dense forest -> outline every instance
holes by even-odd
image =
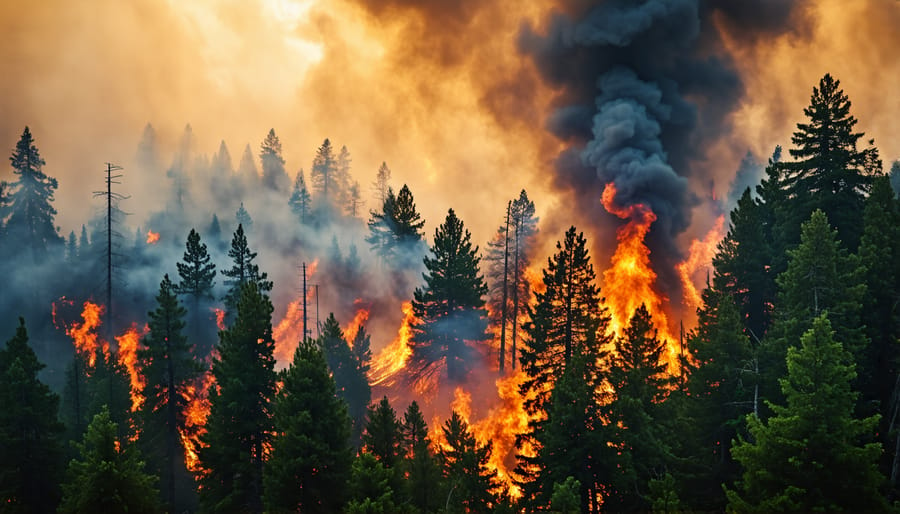
[[[324,139],[308,170],[289,179],[277,133],[268,131],[255,157],[248,145],[236,169],[224,143],[210,160],[192,154],[190,126],[170,166],[163,165],[149,124],[138,148],[139,170],[169,182],[170,195],[143,228],[128,228],[127,198],[115,191],[125,172],[110,163],[100,196],[104,208],[77,233],[59,234],[53,202],[58,182],[46,172],[35,136],[25,127],[9,159],[15,181],[0,183],[0,272],[5,279],[0,306],[5,343],[0,351],[0,498],[3,512],[584,512],[617,511],[663,512],[888,511],[896,508],[900,462],[900,357],[898,312],[900,264],[900,162],[887,173],[873,141],[865,140],[838,80],[826,74],[814,88],[784,157],[776,148],[760,181],[742,192],[713,258],[694,327],[674,342],[646,304],[626,313],[627,323],[615,325],[583,233],[574,226],[559,235],[555,251],[542,266],[534,249],[540,223],[526,191],[497,209],[500,228],[482,250],[452,208],[428,238],[410,187],[394,188],[386,163],[377,170],[371,189],[380,208],[362,213],[363,188],[350,176],[351,152]],[[475,434],[465,403],[454,400],[438,425],[426,421],[447,390],[482,392],[496,384],[511,384],[525,423],[500,425],[515,442],[511,448],[495,448],[496,437]],[[302,259],[302,292],[279,326],[273,326],[275,284],[262,264]],[[406,336],[376,352],[364,322],[403,301]],[[324,322],[313,318],[313,279],[333,292]],[[199,204],[190,196],[204,190],[215,202]]]

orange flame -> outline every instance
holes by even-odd
[[[138,411],[144,400],[143,391],[146,384],[146,379],[141,373],[138,364],[138,358],[137,353],[140,347],[141,338],[149,332],[149,327],[145,325],[142,332],[139,332],[136,324],[133,324],[124,334],[114,337],[118,344],[118,352],[117,359],[127,370],[129,374],[131,390],[130,394],[132,402],[132,412]]]
[[[616,189],[614,183],[608,183],[604,189],[601,199],[607,211],[623,219],[629,219],[628,223],[617,230],[618,245],[611,260],[611,267],[603,272],[604,284],[604,292],[611,315],[611,330],[619,335],[628,324],[631,317],[642,303],[646,306],[652,317],[658,332],[658,337],[667,343],[666,359],[670,372],[675,373],[679,369],[678,358],[679,353],[678,342],[670,334],[667,316],[662,306],[666,299],[655,290],[654,286],[657,276],[650,266],[650,251],[643,241],[657,217],[646,205],[638,204],[622,207],[615,205]]]
[[[104,352],[108,352],[108,344],[100,340],[96,331],[101,323],[100,319],[104,311],[104,307],[85,300],[81,315],[83,323],[74,323],[71,327],[66,329],[66,334],[71,337],[75,346],[77,352],[87,355],[89,366],[93,367],[95,364],[97,350],[101,348]]]
[[[402,305],[402,310],[404,317],[395,340],[380,351],[378,355],[373,358],[369,374],[369,380],[372,385],[388,384],[389,380],[404,368],[412,353],[410,342],[412,335],[412,324],[416,319],[413,311],[412,302],[406,300]]]
[[[361,326],[362,326],[368,321],[370,313],[370,309],[366,307],[358,307],[355,315],[353,319],[343,331],[344,337],[348,342],[352,347],[352,345]],[[357,299],[354,303],[355,305],[359,305],[363,303],[361,299]]]
[[[208,397],[210,388],[214,385],[215,379],[211,371],[207,371],[193,384],[188,385],[181,393],[186,402],[184,413],[185,419],[185,427],[180,432],[181,441],[184,448],[186,468],[193,473],[201,473],[205,470],[200,467],[198,452],[202,446],[201,437],[207,432],[205,428],[211,405]]]
[[[225,311],[220,308],[210,308],[214,313],[217,327],[219,331],[226,330],[225,319]]]
[[[274,356],[279,367],[284,368],[288,366],[299,343],[303,338],[303,300],[302,296],[289,303],[286,314],[273,329],[273,338],[275,342]],[[314,275],[319,260],[315,260],[307,266],[307,280]],[[315,293],[315,288],[307,287],[307,316],[309,319],[309,305]],[[315,320],[306,319],[309,327],[314,327]]]
[[[148,230],[146,239],[146,243],[149,244],[154,244],[158,243],[160,238],[160,234],[159,233]]]
[[[688,258],[676,266],[678,272],[681,279],[684,291],[684,303],[691,310],[695,310],[701,306],[702,299],[695,284],[695,273],[701,269],[710,267],[718,243],[724,236],[724,215],[719,215],[713,227],[702,240],[694,239],[691,244]]]

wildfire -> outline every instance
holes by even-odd
[[[216,323],[218,330],[223,331],[221,330],[226,330],[225,319],[225,311],[220,308],[209,308],[214,314]]]
[[[148,230],[146,239],[146,243],[149,244],[154,244],[158,243],[160,238],[160,234],[159,233]]]
[[[302,293],[299,298],[289,303],[285,316],[281,320],[273,329],[273,336],[275,343],[274,355],[279,366],[283,368],[288,366],[299,343],[303,338],[303,300]],[[315,320],[309,320],[309,306],[316,290],[310,286],[307,291],[307,323],[309,327],[315,327]],[[319,260],[315,260],[307,266],[307,279],[314,275]]]
[[[361,299],[357,299],[353,303],[358,306],[356,314],[347,327],[343,332],[346,340],[352,345],[353,342],[358,332],[360,327],[364,325],[368,320],[370,313],[370,308],[359,305],[364,303]]]
[[[104,307],[85,300],[81,315],[83,323],[75,323],[70,327],[66,329],[66,334],[71,337],[75,346],[77,352],[87,355],[89,364],[92,368],[95,364],[97,350],[101,348],[104,352],[108,352],[108,344],[100,339],[97,333],[97,329],[101,323],[100,319],[104,311]]]
[[[688,259],[675,266],[681,279],[684,291],[684,304],[693,311],[701,306],[702,299],[696,287],[694,274],[699,270],[705,267],[709,267],[716,250],[716,245],[724,236],[724,215],[719,215],[713,227],[702,240],[693,240],[690,247]]]
[[[138,410],[144,401],[143,390],[146,384],[146,379],[141,373],[138,364],[138,353],[141,338],[149,332],[149,327],[145,325],[141,333],[139,332],[136,324],[133,324],[124,334],[114,337],[118,344],[118,352],[117,359],[128,371],[130,379],[132,407],[133,412]]]
[[[410,342],[412,335],[412,324],[415,319],[411,301],[405,301],[402,305],[402,310],[404,317],[396,338],[377,355],[373,359],[369,374],[370,384],[375,385],[386,384],[388,380],[404,368],[412,353]]]
[[[206,422],[211,407],[208,397],[209,391],[215,382],[211,371],[207,371],[193,384],[187,386],[181,393],[186,402],[184,411],[185,421],[185,428],[180,431],[180,438],[185,451],[185,463],[188,470],[194,473],[199,473],[203,471],[199,463],[198,452],[202,445],[200,438],[206,431]]]
[[[628,223],[617,230],[618,245],[611,260],[611,267],[603,272],[604,284],[604,293],[611,315],[611,330],[620,335],[629,322],[631,317],[642,303],[646,306],[652,317],[658,332],[658,337],[667,343],[667,353],[666,358],[670,372],[676,372],[679,368],[678,357],[679,353],[678,342],[670,335],[667,315],[663,308],[664,298],[654,290],[654,286],[657,276],[650,266],[650,251],[645,244],[644,240],[657,216],[644,204],[636,204],[626,207],[620,207],[615,204],[616,189],[613,183],[608,183],[602,194],[602,202],[607,211],[623,219],[627,219]]]

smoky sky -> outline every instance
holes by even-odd
[[[614,183],[618,192],[616,199],[620,205],[648,204],[658,216],[647,241],[664,284],[674,284],[673,276],[666,276],[678,254],[676,237],[690,226],[692,209],[700,200],[690,187],[690,177],[697,172],[708,148],[732,131],[730,115],[738,108],[746,91],[733,59],[723,44],[720,27],[737,27],[729,36],[748,41],[765,36],[773,36],[799,25],[801,1],[705,2],[698,0],[610,0],[590,3],[574,3],[565,10],[553,13],[543,29],[526,24],[520,32],[519,49],[532,58],[542,78],[559,91],[546,127],[568,146],[557,158],[555,182],[560,188],[576,192],[580,209],[599,219],[608,218],[597,200],[605,184]]]

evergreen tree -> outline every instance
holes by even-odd
[[[359,183],[355,180],[349,187],[347,193],[347,201],[345,213],[348,217],[354,218],[358,218],[361,202],[361,197],[359,189]]]
[[[286,191],[289,184],[289,179],[285,171],[284,164],[285,162],[282,156],[282,144],[272,128],[261,144],[261,148],[259,156],[262,164],[262,184],[273,191]]]
[[[10,158],[10,162],[17,180],[11,184],[9,214],[5,227],[8,237],[17,242],[16,246],[27,250],[34,262],[39,262],[47,253],[50,247],[63,242],[53,221],[58,211],[52,206],[54,193],[58,186],[57,180],[48,176],[42,171],[45,161],[41,158],[30,131],[27,125]]]
[[[401,468],[404,478],[404,496],[414,508],[423,513],[436,512],[443,503],[440,486],[441,471],[431,450],[431,442],[428,435],[428,428],[417,402],[413,401],[408,407],[400,428],[401,434],[400,452],[402,457]]]
[[[224,298],[225,305],[230,310],[234,310],[242,293],[242,287],[248,283],[254,283],[261,295],[271,291],[273,284],[268,278],[267,272],[260,273],[258,265],[252,263],[258,254],[250,250],[242,225],[239,225],[233,236],[231,247],[228,253],[233,262],[231,269],[223,270],[222,274],[228,278],[224,282],[228,290]]]
[[[338,164],[330,141],[326,138],[322,144],[318,149],[311,166],[311,180],[313,189],[316,194],[318,209],[329,213],[332,208],[338,195],[338,186],[337,182],[338,168]]]
[[[418,256],[417,247],[425,239],[422,230],[424,223],[416,209],[414,198],[408,186],[404,184],[399,193],[395,196],[389,187],[381,212],[372,212],[368,224],[370,232],[366,239],[377,253],[385,261],[400,269],[408,267],[410,257]]]
[[[386,396],[384,396],[377,405],[370,406],[367,415],[367,421],[363,438],[364,451],[373,455],[387,469],[396,469],[398,465],[400,456],[401,430],[401,424],[398,419]]]
[[[275,432],[271,455],[265,469],[265,505],[269,512],[297,511],[307,513],[328,513],[339,512],[345,500],[345,487],[350,474],[352,451],[349,443],[350,425],[344,402],[336,396],[334,382],[329,375],[324,356],[319,348],[309,340],[301,341],[294,355],[292,364],[281,376],[283,384],[276,397],[273,421]]]
[[[78,253],[77,238],[75,233],[73,229],[70,233],[67,240],[66,253],[66,258],[67,262],[71,265],[75,265],[78,261]]]
[[[372,186],[375,194],[374,198],[376,205],[383,205],[387,199],[390,188],[391,171],[386,162],[382,162],[376,174],[376,178]]]
[[[836,340],[826,311],[815,318],[810,329],[802,336],[799,347],[791,346],[787,352],[787,375],[780,381],[786,405],[770,405],[775,414],[766,423],[752,415],[747,420],[752,440],[736,442],[732,453],[745,470],[736,490],[727,490],[729,509],[738,512],[886,512],[888,508],[880,490],[885,478],[877,471],[876,465],[881,449],[880,443],[865,443],[874,436],[878,416],[856,419],[853,414],[857,393],[852,390],[850,384],[856,374],[850,353]]]
[[[252,190],[260,182],[260,178],[259,174],[250,145],[247,144],[243,152],[239,163],[237,172],[238,176],[243,183],[244,188]]]
[[[349,484],[349,500],[346,510],[347,514],[376,514],[397,512],[396,494],[390,484],[394,479],[394,472],[385,468],[371,453],[361,453],[353,462]]]
[[[453,411],[450,419],[441,427],[447,444],[440,445],[439,454],[443,475],[450,489],[446,503],[448,512],[490,512],[496,500],[497,482],[497,471],[488,469],[488,464],[492,450],[492,442],[482,445],[477,443],[467,424],[457,412]]]
[[[206,244],[202,243],[200,236],[193,227],[188,236],[182,262],[176,263],[181,282],[174,288],[177,294],[189,296],[193,305],[197,307],[202,300],[213,300],[212,289],[214,285],[215,271],[215,264],[211,263]]]
[[[567,477],[565,481],[553,484],[553,491],[551,499],[551,509],[562,514],[573,514],[581,511],[580,489],[581,487],[579,481],[573,477]]]
[[[801,244],[795,249],[788,251],[790,260],[786,271],[779,276],[778,315],[769,334],[761,348],[760,365],[762,375],[761,394],[770,401],[780,402],[781,398],[777,380],[785,375],[785,358],[788,347],[794,345],[823,311],[828,310],[838,338],[854,358],[854,362],[860,362],[868,342],[860,316],[861,301],[865,294],[865,285],[858,259],[855,255],[848,255],[837,239],[837,232],[832,230],[824,213],[818,209],[802,227]]]
[[[64,493],[59,513],[119,512],[154,514],[161,511],[155,486],[158,478],[144,471],[144,464],[138,451],[128,440],[118,437],[116,423],[112,421],[107,410],[103,409],[88,426],[83,442],[77,445],[81,456],[69,463],[66,482],[62,486]]]
[[[335,182],[336,190],[334,196],[338,201],[342,211],[347,211],[350,203],[350,199],[351,177],[350,172],[352,159],[346,145],[343,145],[336,159],[335,176]]]
[[[121,439],[131,438],[135,435],[136,421],[132,410],[131,387],[130,376],[126,367],[117,359],[117,355],[106,348],[96,350],[93,359],[93,365],[87,368],[86,392],[87,406],[85,420],[91,419],[104,408],[108,410],[110,419],[116,426],[118,431],[117,436]]]
[[[198,375],[199,369],[193,360],[188,340],[182,333],[186,311],[179,303],[174,286],[166,274],[160,284],[156,309],[148,313],[149,334],[143,340],[143,348],[137,354],[146,383],[143,392],[145,398],[141,408],[141,430],[140,437],[151,468],[161,479],[162,490],[166,503],[171,511],[183,511],[184,498],[191,492],[178,485],[192,485],[184,464],[181,434],[187,434],[185,414],[187,401],[185,392]]]
[[[30,345],[24,319],[20,318],[15,336],[0,349],[0,415],[0,500],[1,511],[13,513],[53,512],[59,499],[58,480],[62,467],[62,453],[59,438],[65,427],[56,419],[60,398],[38,379],[38,373],[46,366],[40,362]]]
[[[311,204],[311,197],[306,185],[303,168],[298,173],[296,178],[291,196],[289,200],[289,205],[293,213],[297,218],[301,225],[308,224],[310,220]]]
[[[158,173],[162,168],[160,163],[159,148],[156,132],[153,126],[148,122],[144,128],[140,142],[139,141],[136,157],[136,164],[145,174]]]
[[[332,312],[322,326],[322,332],[319,338],[318,343],[323,352],[329,369],[334,380],[338,396],[346,402],[352,425],[352,440],[357,445],[365,423],[366,409],[371,399],[371,391],[364,371],[344,337],[342,330]]]
[[[870,191],[872,174],[881,173],[881,164],[875,148],[858,149],[857,144],[863,133],[853,131],[858,121],[850,112],[851,102],[840,87],[840,82],[827,73],[813,89],[810,105],[803,110],[808,122],[799,124],[791,139],[795,147],[789,151],[795,162],[785,163],[787,191],[791,198],[791,214],[785,221],[788,242],[795,243],[799,240],[797,227],[816,209],[822,209],[838,232],[838,237],[852,252],[858,247],[865,195]]]
[[[428,380],[444,371],[451,383],[461,383],[468,374],[477,350],[471,344],[486,340],[487,323],[483,297],[487,290],[479,270],[478,246],[473,248],[470,233],[451,208],[444,223],[436,229],[432,253],[435,257],[426,257],[423,261],[427,271],[424,275],[426,283],[424,289],[416,288],[412,305],[417,321],[413,326],[412,351],[408,365],[412,380]]]
[[[252,227],[253,222],[251,217],[248,212],[245,208],[242,201],[235,215],[236,220],[240,226],[246,226],[246,231],[250,231]]]
[[[623,458],[619,477],[614,484],[615,490],[608,499],[609,505],[626,510],[644,510],[649,508],[648,485],[651,479],[662,474],[671,460],[671,452],[661,404],[672,382],[666,372],[667,366],[664,360],[665,342],[658,339],[651,317],[645,306],[641,305],[636,311],[621,336],[616,339],[616,350],[610,358],[609,381],[616,397],[609,405],[610,424],[619,432],[612,438],[621,446]]]
[[[210,412],[207,421],[207,433],[202,436],[203,445],[199,453],[201,465],[207,471],[201,476],[200,505],[202,511],[262,511],[262,485],[263,466],[273,430],[271,401],[275,394],[274,347],[271,323],[272,304],[255,281],[248,281],[241,289],[235,322],[229,329],[220,332],[219,357],[213,361],[212,372],[218,387],[210,391]]]

